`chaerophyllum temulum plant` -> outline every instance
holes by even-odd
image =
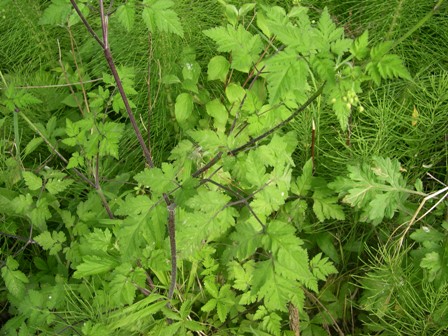
[[[196,334],[317,335],[340,331],[336,319],[316,319],[307,302],[319,292],[319,286],[338,271],[329,259],[321,252],[310,254],[299,234],[306,215],[317,221],[344,220],[345,216],[336,194],[322,178],[314,176],[314,156],[307,162],[295,163],[292,158],[298,139],[286,126],[299,114],[314,104],[320,104],[322,113],[332,113],[343,131],[348,130],[351,113],[363,108],[359,98],[364,83],[380,84],[383,79],[410,77],[399,57],[389,53],[393,42],[384,42],[370,48],[367,31],[355,40],[344,37],[344,28],[337,27],[325,9],[314,21],[304,6],[296,5],[287,11],[282,7],[246,4],[240,8],[224,3],[226,23],[202,32],[215,43],[217,52],[203,69],[192,53],[184,58],[178,73],[162,73],[159,79],[176,92],[172,115],[178,126],[180,139],[165,163],[155,167],[150,145],[144,135],[131,98],[136,95],[133,68],[115,63],[109,37],[110,24],[120,25],[131,33],[134,24],[145,24],[149,34],[173,34],[183,37],[182,25],[173,1],[160,0],[98,1],[53,0],[42,15],[41,24],[70,26],[83,24],[102,52],[108,69],[100,82],[71,92],[72,105],[79,109],[77,118],[65,118],[62,131],[54,117],[46,125],[34,124],[23,109],[40,102],[10,90],[1,103],[25,120],[40,138],[27,151],[45,143],[59,160],[58,166],[23,171],[19,191],[4,196],[11,216],[30,227],[25,247],[41,248],[47,258],[33,257],[33,273],[20,268],[14,254],[6,258],[2,273],[14,317],[2,328],[9,334],[47,333],[91,335],[151,334],[170,335]],[[124,167],[112,177],[109,167],[128,151],[119,145],[124,132],[134,132],[147,168],[131,176]],[[86,189],[72,202],[59,200],[59,195],[69,193],[75,183]],[[68,67],[62,62],[58,70],[63,80],[67,79]],[[118,121],[114,113],[126,115],[130,123]],[[74,61],[72,73],[81,75],[80,66]],[[295,177],[296,164],[303,166],[302,173]]]

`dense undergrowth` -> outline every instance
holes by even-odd
[[[448,72],[446,59],[448,16],[445,1],[265,1],[261,2],[200,0],[130,0],[126,1],[56,0],[0,0],[2,20],[0,24],[0,155],[1,333],[7,335],[445,335],[448,331],[448,278],[447,145]]]

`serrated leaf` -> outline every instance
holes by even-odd
[[[408,71],[404,65],[403,62],[398,55],[388,54],[383,56],[377,65],[380,74],[382,78],[387,79],[397,78],[412,79]]]
[[[262,325],[263,329],[267,331],[272,335],[278,336],[281,335],[281,330],[282,320],[283,320],[279,315],[274,312],[272,312],[268,314],[270,315],[265,316],[262,321]]]
[[[51,218],[52,215],[49,209],[48,199],[45,197],[43,197],[36,202],[35,207],[28,215],[33,225],[37,227],[39,230],[44,231],[46,230],[46,221]]]
[[[193,98],[190,94],[186,93],[181,93],[181,94],[177,96],[175,106],[175,116],[178,123],[183,123],[187,121],[192,114],[193,110]]]
[[[33,152],[37,149],[39,145],[43,143],[43,139],[39,137],[40,138],[34,138],[29,141],[25,148],[25,151],[24,156],[27,156]]]
[[[352,47],[353,40],[349,39],[339,39],[337,40],[331,44],[331,51],[338,56],[341,56],[350,49],[351,45]]]
[[[273,262],[271,259],[266,261],[258,262],[255,267],[253,280],[252,293],[257,295],[258,299],[263,301],[267,309],[272,310],[277,310],[287,312],[287,304],[292,293],[297,289],[294,285],[293,281],[284,279],[276,274]]]
[[[143,9],[142,16],[145,23],[147,27],[152,33],[156,33],[158,31],[170,33],[173,33],[181,37],[183,37],[184,32],[181,23],[177,14],[172,8],[174,4],[174,2],[170,0],[144,0],[145,9]]]
[[[162,193],[167,192],[176,187],[174,182],[176,173],[173,169],[172,165],[167,163],[163,163],[161,168],[156,168],[146,169],[135,176],[134,178],[138,183],[151,189],[152,192],[156,195],[162,195]]]
[[[118,20],[123,27],[129,32],[131,31],[134,25],[135,19],[135,5],[134,1],[127,1],[125,4],[121,5],[117,8],[116,13]]]
[[[24,298],[25,292],[26,291],[25,284],[29,282],[29,281],[25,274],[18,269],[19,265],[17,261],[10,256],[8,256],[6,260],[6,266],[1,268],[1,273],[6,287],[11,294],[17,298],[21,299]]]
[[[110,247],[111,243],[112,235],[110,231],[108,229],[102,230],[98,228],[95,228],[94,231],[84,236],[85,241],[92,249],[100,251],[107,252]]]
[[[207,292],[214,298],[218,298],[219,296],[219,291],[213,278],[211,277],[209,277],[204,280],[204,286]]]
[[[346,218],[341,206],[338,203],[337,205],[338,199],[337,197],[330,197],[328,192],[321,190],[315,190],[312,196],[314,202],[313,205],[313,210],[316,215],[321,223],[327,219],[332,219],[343,220]]]
[[[74,278],[79,279],[84,278],[88,276],[99,274],[111,271],[113,269],[118,265],[118,261],[111,257],[107,257],[103,256],[102,257],[96,256],[85,256],[82,263],[75,268],[77,269],[73,275]]]
[[[84,165],[84,157],[79,154],[79,152],[74,152],[67,165],[67,169],[75,168],[80,166],[83,167]]]
[[[265,249],[274,253],[277,253],[281,248],[288,249],[288,248],[295,249],[300,247],[304,243],[295,234],[295,228],[291,224],[275,220],[268,224],[265,234],[262,239],[263,243]],[[308,261],[306,259],[306,264]]]
[[[214,308],[215,309],[217,301],[216,299],[212,298],[206,304],[201,307],[201,311],[207,312],[211,312]]]
[[[212,130],[199,130],[197,131],[192,131],[188,133],[201,147],[201,149],[208,151],[211,153],[215,153],[227,145],[227,136],[223,133],[218,133]]]
[[[100,141],[99,148],[99,154],[103,156],[110,155],[116,159],[119,159],[119,143],[124,131],[124,127],[125,127],[123,123],[111,122],[107,122],[98,124],[98,130],[103,137],[104,138]]]
[[[433,242],[438,242],[442,241],[445,237],[445,235],[437,230],[433,228],[430,228],[426,226],[423,227],[419,229],[418,229],[410,235],[411,239],[412,239],[420,243],[422,243],[426,241]]]
[[[343,99],[339,98],[333,103],[332,107],[339,122],[341,129],[345,131],[348,127],[348,124],[349,118],[351,114],[351,108],[348,103],[344,102]]]
[[[60,251],[62,250],[62,244],[66,241],[66,237],[64,233],[65,232],[60,231],[58,232],[54,231],[51,233],[48,231],[46,231],[41,234],[35,237],[34,236],[34,240],[38,242],[38,244],[42,246],[44,250],[49,250],[49,254],[51,255],[55,255]]]
[[[255,62],[256,62],[263,47],[260,37],[257,35],[253,35],[249,32],[241,25],[235,27],[229,24],[227,27],[218,27],[209,29],[204,31],[204,34],[215,41],[217,45],[217,50],[221,52],[227,52],[232,53],[232,59],[231,68],[247,73]]]
[[[372,61],[376,62],[380,61],[383,56],[387,53],[389,52],[393,45],[393,41],[386,41],[378,44],[371,48],[370,55],[372,59]]]
[[[25,171],[22,174],[26,184],[30,190],[37,190],[41,188],[43,182],[41,177],[37,176],[31,172]]]
[[[45,9],[42,15],[39,20],[39,24],[44,25],[60,25],[66,22],[70,13],[72,9],[70,2],[67,0],[52,0],[51,4]]]
[[[350,50],[353,55],[359,60],[361,60],[365,58],[369,53],[368,42],[368,36],[369,38],[368,30],[365,30],[362,35],[357,38],[353,43]]]
[[[309,159],[305,164],[303,167],[303,171],[301,176],[297,177],[296,181],[291,187],[291,192],[299,196],[303,197],[307,195],[312,186],[313,170],[313,164],[312,159]]]
[[[110,282],[110,288],[111,292],[116,293],[113,297],[113,302],[118,306],[129,305],[134,302],[136,287],[133,283],[129,273],[132,271],[132,266],[128,263],[124,263],[118,267],[112,274],[112,278]]]
[[[443,267],[446,268],[448,267],[442,265],[442,260],[438,252],[430,252],[426,253],[425,257],[421,260],[420,265],[423,268],[427,269],[429,274],[429,281],[434,281],[434,280]]]
[[[208,73],[208,80],[219,80],[223,82],[226,80],[228,71],[229,71],[230,65],[230,64],[225,57],[219,55],[214,57],[209,61],[207,75]]]
[[[73,183],[74,181],[71,179],[65,178],[67,179],[51,179],[46,182],[45,187],[50,193],[50,194],[55,195],[63,191]]]
[[[326,280],[327,276],[331,274],[335,274],[339,272],[337,270],[333,265],[330,261],[329,261],[327,257],[322,258],[322,253],[319,253],[311,259],[309,263],[314,276],[318,279],[321,280]]]
[[[232,287],[233,287],[244,292],[248,289],[251,283],[255,264],[255,260],[250,260],[242,265],[241,265],[236,261],[231,261],[228,265],[228,269],[230,274],[232,278],[234,278]]]
[[[247,258],[255,252],[257,248],[261,247],[261,234],[262,228],[257,228],[256,225],[247,221],[245,222],[241,222],[236,225],[236,231],[231,234],[231,238],[235,246],[232,247],[231,252],[238,260],[243,260]]]
[[[302,58],[298,58],[296,52],[290,49],[285,50],[280,52],[266,61],[266,78],[268,83],[269,101],[271,105],[273,105],[287,98],[288,94],[298,95],[297,103],[303,103],[306,99],[304,94],[308,89],[309,87],[307,83],[308,71],[308,65]]]

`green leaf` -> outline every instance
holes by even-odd
[[[268,224],[265,234],[262,239],[265,249],[277,253],[281,248],[286,249],[290,249],[295,250],[301,246],[304,242],[295,235],[295,228],[291,224],[275,220]],[[305,262],[308,263],[307,256]]]
[[[218,130],[216,131],[220,132],[224,133],[228,118],[228,113],[225,107],[220,101],[219,99],[214,99],[206,104],[206,108],[207,114],[214,118],[214,127]]]
[[[206,304],[201,307],[201,311],[208,312],[210,312],[215,309],[217,301],[216,299],[212,298]]]
[[[31,172],[25,171],[22,174],[26,184],[30,190],[37,190],[41,188],[43,183],[42,179]]]
[[[393,45],[393,41],[386,41],[378,44],[371,49],[370,54],[370,55],[372,59],[375,63],[381,60],[384,55],[390,51]]]
[[[64,179],[51,179],[46,182],[45,187],[50,193],[50,194],[55,195],[63,191],[75,181],[71,179],[66,178]]]
[[[145,7],[144,8],[142,14],[143,19],[147,27],[152,33],[156,33],[158,31],[170,33],[173,33],[181,37],[184,35],[183,29],[177,13],[171,9],[175,3],[170,0],[144,0],[143,3]]]
[[[235,256],[239,260],[243,260],[247,258],[253,254],[261,245],[261,233],[262,229],[259,224],[252,223],[248,221],[237,222],[236,231],[231,234],[231,238],[235,245],[231,247],[230,253]]]
[[[301,176],[297,177],[296,181],[291,187],[291,192],[299,196],[305,197],[308,193],[310,190],[312,186],[313,170],[313,164],[312,159],[309,159],[305,164],[303,167],[303,171]]]
[[[350,165],[348,168],[349,173],[347,178],[339,177],[327,186],[332,189],[338,192],[343,198],[343,202],[347,203],[354,207],[363,210],[363,215],[361,220],[370,221],[375,225],[381,222],[384,217],[392,218],[394,214],[406,200],[412,190],[408,190],[406,183],[400,171],[401,167],[397,159],[374,157],[372,166],[365,163],[356,166]]]
[[[246,95],[246,91],[239,85],[234,83],[230,83],[226,88],[225,92],[228,100],[230,104],[241,102],[245,96]]]
[[[118,306],[129,305],[133,303],[135,298],[135,294],[137,286],[144,287],[144,283],[146,278],[145,272],[141,269],[133,269],[131,263],[124,263],[115,269],[112,274],[112,279],[110,283],[110,291],[117,294],[113,296],[113,302]]]
[[[327,7],[325,7],[322,13],[317,25],[318,29],[317,38],[315,42],[317,45],[319,50],[324,51],[329,51],[330,47],[330,43],[339,39],[343,37],[343,28],[337,28],[332,20]]]
[[[94,231],[84,236],[85,241],[88,246],[95,250],[106,252],[108,251],[111,245],[112,235],[110,231],[108,229],[102,230],[98,228],[95,228]]]
[[[262,325],[263,329],[267,331],[272,335],[280,336],[281,334],[281,328],[283,319],[280,316],[274,312],[270,312],[269,315],[265,316],[262,321]]]
[[[50,219],[52,215],[50,211],[49,210],[49,205],[48,200],[45,196],[36,201],[35,207],[28,215],[31,220],[32,224],[37,228],[42,231],[46,231],[46,220]]]
[[[317,217],[322,222],[327,219],[331,219],[344,220],[345,216],[341,206],[337,203],[339,198],[331,196],[333,193],[329,189],[325,188],[321,188],[315,190],[312,196],[314,202],[313,206],[313,210]]]
[[[6,266],[1,268],[1,273],[6,287],[11,294],[15,297],[19,299],[23,299],[25,294],[26,289],[25,284],[29,282],[29,281],[25,274],[18,269],[19,263],[10,256],[8,256],[6,260]]]
[[[25,195],[20,195],[14,198],[12,202],[11,201],[12,208],[14,212],[21,215],[25,215],[29,210],[33,203],[33,199],[31,195],[29,193]]]
[[[272,106],[284,100],[288,97],[288,94],[293,94],[297,103],[303,103],[306,99],[305,93],[309,88],[307,81],[308,73],[308,66],[305,60],[298,57],[294,50],[290,49],[285,49],[287,50],[281,51],[266,61],[266,74],[265,76],[268,83],[269,101]]]
[[[192,131],[188,134],[200,145],[202,150],[206,151],[210,154],[211,153],[215,153],[222,149],[226,147],[227,142],[227,138],[225,134],[216,132],[212,130],[200,130],[196,131]]]
[[[426,253],[425,257],[421,260],[420,265],[423,269],[424,268],[428,270],[429,277],[429,281],[434,281],[438,274],[444,266],[442,264],[442,260],[438,252],[431,252],[430,253]],[[447,266],[444,267],[447,268]]]
[[[309,263],[313,274],[317,279],[322,280],[326,280],[327,276],[331,274],[337,274],[338,272],[336,268],[333,265],[328,259],[327,257],[322,258],[322,253],[319,253],[311,259]]]
[[[161,168],[156,168],[146,169],[135,176],[134,179],[140,184],[150,188],[152,192],[156,195],[162,195],[162,193],[170,191],[176,187],[176,185],[174,182],[176,173],[173,169],[173,166],[167,163],[163,163]]]
[[[62,250],[62,244],[66,241],[66,237],[64,232],[60,231],[58,232],[54,231],[51,233],[48,231],[46,231],[35,237],[34,236],[34,240],[38,242],[38,244],[42,246],[44,250],[49,250],[49,254],[51,255],[55,255],[60,251]]]
[[[278,310],[283,312],[287,312],[287,304],[294,292],[300,290],[295,286],[293,281],[284,279],[276,274],[274,264],[272,260],[269,260],[256,263],[253,280],[252,293],[257,295],[258,299],[263,301],[267,309],[272,310]]]
[[[133,1],[127,1],[125,4],[121,5],[117,8],[116,13],[118,20],[123,27],[129,32],[131,31],[134,25],[135,19],[135,2]]]
[[[40,137],[38,138],[34,138],[29,141],[25,148],[25,151],[24,156],[27,156],[36,150],[39,145],[43,143],[43,139]]]
[[[230,197],[218,191],[208,190],[205,188],[199,188],[198,193],[187,201],[185,204],[193,209],[198,210],[206,214],[214,215],[221,211],[231,199]]]
[[[100,142],[99,149],[99,154],[103,156],[110,155],[118,160],[119,158],[119,143],[121,138],[123,134],[125,125],[123,123],[111,122],[106,122],[97,125],[98,129],[103,138]]]
[[[231,67],[236,70],[247,73],[253,65],[258,60],[259,55],[263,48],[263,45],[259,36],[257,35],[253,35],[249,32],[241,25],[235,27],[229,24],[227,27],[218,27],[209,29],[204,31],[204,34],[215,41],[217,45],[217,50],[221,52],[228,52],[232,54],[232,60]]]
[[[80,166],[83,167],[84,165],[84,157],[79,154],[79,152],[74,152],[69,160],[68,164],[67,165],[67,169],[75,168]]]
[[[233,280],[232,288],[233,287],[244,292],[248,289],[252,281],[254,268],[255,268],[255,260],[249,260],[242,265],[236,261],[232,261],[227,265],[230,276]]]
[[[209,61],[208,68],[208,80],[219,80],[223,82],[225,82],[226,81],[228,70],[229,72],[230,64],[225,57],[219,55],[214,57]]]
[[[402,78],[410,80],[411,77],[408,71],[404,65],[403,62],[398,55],[388,54],[383,56],[378,64],[377,64],[379,72],[382,78],[387,79],[398,78]]]
[[[420,243],[422,243],[426,241],[433,242],[438,242],[442,241],[445,237],[445,235],[437,230],[436,229],[425,226],[421,227],[423,228],[418,229],[410,235],[411,239],[412,239]]]
[[[177,96],[175,106],[175,116],[178,123],[183,123],[187,121],[192,114],[193,110],[193,98],[190,94],[186,93],[182,93]]]
[[[40,18],[38,23],[42,25],[61,25],[67,22],[68,17],[72,9],[72,7],[69,0],[52,0],[51,4],[46,8]]]
[[[70,16],[69,15],[68,26],[72,26],[80,22],[82,22],[81,21],[80,17],[77,12],[73,11],[72,12]],[[83,3],[78,3],[78,7],[80,11],[84,17],[88,17],[90,10],[89,6]]]
[[[334,244],[334,239],[332,235],[328,232],[324,231],[324,232],[313,234],[313,238],[316,242],[320,250],[321,250],[333,260],[336,264],[340,262],[339,252],[336,248]]]
[[[349,39],[340,39],[338,40],[337,40],[331,44],[331,51],[339,57],[349,50],[353,43],[353,40]]]
[[[361,60],[365,58],[369,53],[368,42],[368,30],[365,30],[363,34],[356,39],[352,45],[350,50],[352,54],[353,55],[359,60]]]
[[[84,278],[89,276],[103,273],[108,272],[115,268],[115,267],[119,265],[118,261],[111,257],[99,256],[85,256],[82,263],[75,268],[77,269],[73,275],[74,278],[79,279]]]

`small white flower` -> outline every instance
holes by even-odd
[[[422,229],[424,232],[429,233],[430,231],[430,230],[427,226],[423,226]]]
[[[52,298],[51,294],[49,297],[48,295],[48,299],[51,300]]]
[[[193,66],[194,65],[190,63],[186,63],[186,66],[188,70],[192,70]]]

